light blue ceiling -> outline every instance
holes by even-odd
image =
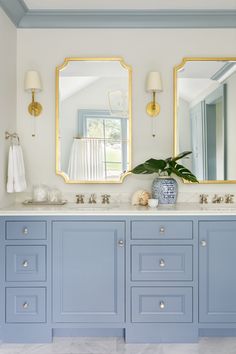
[[[30,10],[26,5],[23,0],[0,0],[0,5],[17,28],[236,28],[236,9],[224,10],[72,10]]]

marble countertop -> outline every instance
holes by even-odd
[[[24,205],[20,203],[17,203],[9,206],[0,208],[0,216],[24,216],[31,215],[38,216],[36,215],[53,216],[77,216],[81,215],[88,216],[130,216],[168,216],[199,215],[203,216],[208,215],[236,215],[236,204],[210,204],[188,203],[178,203],[174,206],[160,205],[156,208],[145,207],[141,206],[133,206],[129,204],[111,204],[107,205],[97,204],[93,205],[87,204],[68,203],[61,206],[40,206]]]

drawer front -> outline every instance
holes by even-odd
[[[46,281],[46,246],[6,246],[6,281]]]
[[[46,303],[45,288],[6,288],[6,323],[42,323],[46,322]]]
[[[46,239],[47,234],[46,221],[29,221],[25,220],[27,221],[7,221],[6,224],[6,239],[13,240],[21,240],[40,239]]]
[[[193,226],[192,221],[133,221],[131,225],[131,235],[132,239],[158,240],[163,239],[192,239],[193,235]]]
[[[131,276],[133,281],[181,281],[179,280],[186,281],[192,281],[192,246],[160,246],[152,245],[146,246],[136,245],[132,247],[132,271]]]
[[[132,322],[154,323],[155,322],[192,322],[192,287],[133,287],[132,290]]]

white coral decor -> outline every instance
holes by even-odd
[[[148,203],[148,199],[150,199],[150,193],[145,190],[137,190],[132,196],[132,197],[131,201],[132,205],[139,205],[146,206]]]

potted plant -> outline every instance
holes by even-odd
[[[159,204],[175,204],[177,197],[177,184],[176,180],[170,177],[173,174],[189,182],[198,183],[196,176],[188,169],[182,165],[177,163],[177,161],[191,154],[191,151],[184,151],[176,156],[167,158],[165,160],[161,159],[157,160],[152,158],[137,166],[130,171],[135,174],[150,174],[157,173],[158,177],[154,179],[152,186],[152,197],[159,200]]]

